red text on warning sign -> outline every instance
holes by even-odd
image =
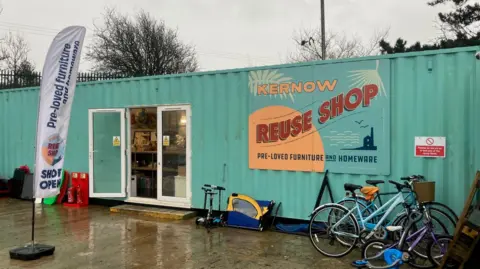
[[[431,146],[421,145],[423,146],[417,145],[416,148],[416,156],[419,157],[445,157],[445,147],[443,146]]]

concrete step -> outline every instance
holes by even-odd
[[[163,219],[180,220],[184,220],[189,219],[195,217],[197,212],[193,211],[184,210],[178,209],[171,209],[155,207],[147,206],[135,205],[126,204],[117,206],[110,208],[110,212],[126,214],[146,216],[156,218]]]

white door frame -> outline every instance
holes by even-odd
[[[126,196],[125,179],[126,175],[125,162],[125,109],[88,109],[89,147],[89,196],[95,198],[121,198]],[[94,152],[93,137],[94,133],[93,126],[93,113],[101,113],[103,112],[118,112],[121,118],[120,135],[121,159],[121,192],[117,193],[94,193],[93,187],[94,179]]]
[[[132,162],[131,149],[132,145],[131,142],[132,138],[131,127],[131,108],[127,108],[126,111],[126,116],[125,116],[127,124],[126,131],[126,156],[127,162],[126,169],[127,179],[126,177],[127,192],[126,197],[127,195],[127,201],[128,201],[133,198],[137,198],[135,196],[131,197],[132,193],[132,183],[131,185],[132,171],[131,166]]]
[[[191,138],[191,110],[190,105],[173,105],[169,106],[161,106],[157,108],[157,140],[162,143],[157,143],[157,158],[158,162],[157,167],[159,168],[157,171],[157,177],[159,180],[157,184],[157,196],[159,201],[170,204],[178,204],[179,207],[191,207]],[[162,167],[163,155],[163,146],[162,148],[163,140],[163,120],[162,113],[166,111],[178,111],[183,109],[186,113],[186,154],[185,158],[186,164],[186,197],[172,197],[162,196],[162,189],[163,171]]]
[[[183,208],[191,208],[192,203],[191,180],[191,109],[190,105],[180,104],[182,105],[152,105],[140,106],[143,107],[157,107],[157,155],[157,199],[137,197],[131,196],[131,190],[132,186],[131,181],[132,174],[131,165],[131,128],[130,124],[131,120],[131,109],[136,107],[131,107],[127,109],[126,119],[128,123],[128,127],[126,131],[127,135],[127,147],[126,151],[128,160],[127,167],[127,191],[128,189],[126,202],[144,204],[164,206]],[[163,155],[162,148],[162,116],[161,112],[166,111],[172,111],[181,110],[185,110],[186,112],[187,123],[186,128],[186,177],[186,198],[166,197],[161,196],[162,192],[162,187],[161,183],[162,177],[162,168],[161,164]]]

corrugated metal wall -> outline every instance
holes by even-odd
[[[294,218],[306,218],[312,209],[322,180],[322,174],[294,172],[249,170],[248,165],[248,116],[249,96],[247,86],[247,69],[197,74],[87,83],[78,84],[73,107],[66,156],[66,167],[71,170],[88,171],[88,108],[100,108],[123,107],[137,105],[189,103],[192,108],[192,177],[193,207],[203,207],[203,192],[199,189],[203,183],[217,184],[227,187],[227,193],[235,192],[247,194],[259,199],[272,199],[282,203],[280,216]],[[392,173],[388,179],[397,179],[401,176],[412,174],[422,174],[437,182],[437,200],[447,203],[457,211],[461,210],[476,169],[480,168],[478,152],[479,146],[479,128],[475,122],[480,114],[476,108],[480,102],[477,91],[480,81],[479,61],[474,58],[477,47],[459,49],[367,58],[391,58],[391,131]],[[11,176],[14,168],[24,164],[33,165],[38,89],[0,90],[0,176]],[[414,158],[414,136],[447,136],[447,159]],[[344,174],[330,174],[335,200],[344,195],[342,184],[348,182],[362,184],[369,177]],[[223,179],[223,164],[227,164],[226,175]],[[324,63],[311,63],[302,65],[327,64],[335,61],[329,61]],[[299,65],[292,65],[287,68],[294,68]]]

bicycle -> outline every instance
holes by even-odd
[[[204,210],[206,207],[207,195],[209,198],[209,206],[206,217],[197,217],[195,222],[197,227],[202,224],[207,230],[207,232],[210,232],[211,227],[218,226],[225,226],[226,222],[222,212],[219,217],[213,217],[213,203],[214,195],[216,195],[218,190],[219,199],[218,206],[218,210],[220,213],[221,206],[220,208],[221,202],[221,192],[225,190],[225,187],[217,186],[209,184],[203,184],[205,185],[201,188],[204,192]]]
[[[440,266],[443,256],[447,253],[448,246],[444,246],[452,241],[453,237],[449,235],[436,235],[433,229],[432,218],[422,202],[419,207],[422,215],[418,216],[414,217],[410,214],[407,228],[403,231],[399,240],[393,243],[379,239],[372,239],[363,244],[361,252],[363,260],[355,261],[351,264],[356,267],[365,267],[377,269],[392,268],[398,269],[402,264],[407,263],[412,266],[418,268],[434,268]],[[418,252],[414,249],[421,241],[428,241],[426,256]],[[419,256],[423,259],[427,259],[432,264],[423,266],[413,262],[414,256]],[[410,230],[415,229],[414,225],[422,219],[422,216],[424,220],[422,228],[410,234]],[[378,266],[371,263],[375,259],[383,260],[388,264],[385,266]],[[371,248],[381,251],[371,257],[366,252]],[[401,230],[403,226],[390,226],[386,229],[393,230]],[[440,255],[434,255],[434,249],[437,245],[440,246]]]
[[[424,203],[423,207],[430,211],[431,216],[439,214],[446,221],[442,221],[445,225],[449,226],[447,229],[449,234],[453,234],[456,224],[458,221],[458,217],[452,209],[446,205],[438,202],[431,201]],[[379,188],[373,199],[369,200],[362,196],[356,195],[357,202],[361,208],[361,212],[362,216],[366,217],[370,215],[374,212],[379,209],[375,201],[378,201],[380,206],[383,206],[381,196],[392,195],[399,193],[397,192],[381,193]],[[404,225],[407,213],[406,211],[402,211],[390,222],[386,225],[400,226]],[[404,198],[405,202],[418,209],[418,205],[413,192],[410,188],[402,192],[407,195]],[[349,209],[356,204],[354,199],[350,197],[346,197],[337,203],[346,207]],[[420,181],[424,179],[424,177],[420,175],[415,175],[407,177],[402,177],[401,180],[406,181]],[[378,188],[377,185],[385,183],[383,180],[366,180],[366,183]],[[376,216],[371,220],[375,224],[384,215],[385,211],[377,212]]]
[[[343,188],[351,194],[355,201],[355,205],[351,210],[339,204],[331,203],[325,204],[317,208],[312,215],[310,222],[309,229],[310,239],[315,248],[324,255],[330,257],[342,257],[351,252],[359,240],[362,244],[373,236],[378,239],[386,239],[388,232],[382,224],[394,209],[399,205],[403,204],[407,215],[410,214],[411,205],[405,202],[402,192],[408,186],[391,180],[389,182],[395,185],[398,191],[396,195],[371,214],[364,218],[361,213],[355,191],[361,189],[363,186],[346,183]],[[312,227],[317,227],[318,225],[315,221],[316,217],[320,215],[323,211],[328,211],[328,221],[323,223],[331,223],[331,218],[336,216],[331,214],[334,210],[342,214],[339,221],[334,224],[330,227],[326,228],[326,233],[329,240],[329,245],[333,245],[336,240],[343,246],[348,247],[346,251],[338,253],[330,253],[316,245],[319,240],[317,233],[313,234]],[[382,212],[382,216],[378,222],[374,223],[368,222]],[[415,180],[415,178],[409,178],[410,186]],[[357,210],[359,221],[353,213]],[[351,223],[339,225],[347,220]],[[346,242],[349,238],[353,242]],[[360,224],[362,228],[360,231]]]
[[[424,207],[428,209],[428,208],[437,206],[442,208],[452,216],[450,219],[455,222],[459,220],[457,215],[451,208],[444,204],[437,202],[433,201],[428,202],[424,203]],[[383,205],[381,198],[381,196],[396,194],[396,192],[384,193],[380,193],[380,189],[372,202],[374,202],[378,199],[380,205]],[[415,175],[407,177],[402,177],[401,180],[411,180],[411,179],[420,181],[424,180],[424,176],[420,175]],[[377,187],[380,184],[386,183],[382,180],[366,180],[366,183],[373,186]],[[408,191],[403,193],[408,193],[407,197],[412,197],[413,193],[411,189],[408,189]],[[376,207],[375,203],[372,204]]]

